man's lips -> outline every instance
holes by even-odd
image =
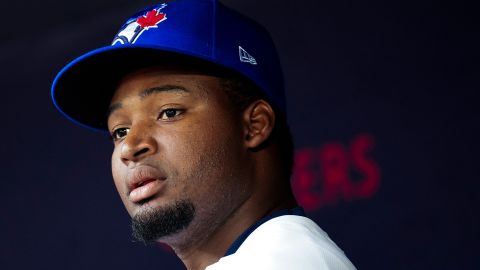
[[[144,181],[141,185],[135,188],[129,193],[129,197],[132,202],[137,203],[141,201],[145,200],[153,196],[158,193],[163,185],[163,180],[155,179],[149,179]]]
[[[155,168],[148,166],[140,166],[130,170],[127,176],[128,196],[131,201],[135,203],[145,200],[153,196],[159,192],[164,183],[165,177],[161,174]]]

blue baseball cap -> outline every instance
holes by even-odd
[[[161,64],[164,58],[195,59],[210,63],[245,77],[258,86],[265,94],[274,107],[285,113],[286,109],[282,70],[274,44],[268,32],[261,25],[225,6],[217,0],[174,0],[158,4],[145,9],[130,17],[115,36],[111,45],[94,50],[77,58],[64,67],[57,75],[52,85],[51,96],[56,107],[65,117],[78,124],[96,130],[107,131],[106,116],[111,98],[121,78],[132,71],[149,66]]]

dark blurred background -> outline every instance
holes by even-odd
[[[466,2],[454,1],[445,4],[438,1],[283,1],[223,0],[226,4],[257,20],[269,29],[278,47],[286,79],[290,123],[298,150],[293,185],[299,199],[310,215],[337,243],[359,269],[480,269],[477,259],[480,222],[478,216],[480,180],[478,176],[479,133],[479,27],[478,8]],[[0,48],[2,101],[0,111],[4,118],[1,131],[1,151],[2,193],[0,204],[0,269],[184,269],[175,255],[159,246],[146,247],[131,240],[128,216],[113,186],[109,164],[111,142],[104,136],[78,127],[61,117],[50,100],[50,85],[56,73],[69,61],[87,51],[110,43],[118,29],[127,17],[155,1],[1,1],[3,22]]]

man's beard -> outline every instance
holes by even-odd
[[[163,237],[171,235],[185,229],[193,219],[195,214],[195,209],[193,204],[190,201],[182,200],[170,205],[156,209],[154,208],[150,208],[134,216],[132,222],[133,237],[142,242],[147,243],[154,242]]]

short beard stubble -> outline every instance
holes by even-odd
[[[135,239],[146,244],[149,243],[155,242],[161,238],[167,236],[177,233],[186,228],[192,221],[195,215],[195,208],[192,202],[185,200],[180,200],[169,206],[158,208],[159,209],[149,208],[136,215],[132,219],[132,234]]]

